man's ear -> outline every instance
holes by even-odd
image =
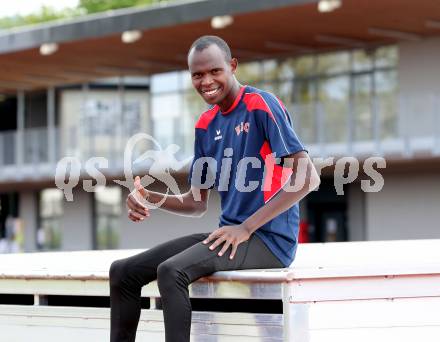
[[[235,58],[231,58],[230,64],[232,73],[235,73],[238,65],[238,60]]]

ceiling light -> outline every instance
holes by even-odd
[[[222,29],[232,24],[234,20],[232,16],[228,15],[223,15],[225,16],[216,16],[212,17],[211,22],[211,27],[214,29]]]
[[[138,30],[128,30],[130,31],[125,31],[122,33],[121,38],[122,42],[128,44],[133,43],[139,40],[142,36],[142,32]]]
[[[41,55],[48,56],[46,55],[50,55],[54,53],[58,50],[58,44],[56,43],[45,43],[41,45],[39,50]]]
[[[322,13],[325,13],[330,12],[338,8],[342,5],[342,1],[340,0],[320,0],[318,4],[318,11]]]

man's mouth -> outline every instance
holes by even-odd
[[[204,90],[202,90],[202,94],[206,95],[210,97],[214,96],[220,91],[221,87],[218,87],[216,88]]]

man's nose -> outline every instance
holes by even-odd
[[[205,75],[202,79],[202,85],[205,86],[211,85],[213,83],[213,79],[211,75]]]

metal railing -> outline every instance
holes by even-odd
[[[16,139],[17,135],[16,131],[7,131],[0,134],[0,166],[12,165],[16,164],[17,160],[16,159]]]
[[[371,99],[369,105],[364,112],[356,112],[348,102],[343,107],[330,103],[315,102],[307,104],[291,106],[295,128],[299,135],[314,156],[339,156],[343,155],[358,156],[379,155],[390,158],[411,158],[417,154],[423,154],[427,157],[440,155],[440,100],[435,94],[421,96],[399,97],[385,96]]]
[[[22,164],[31,164],[36,165],[50,162],[49,161],[49,153],[48,128],[44,127],[35,128],[27,129],[23,131],[23,146],[22,155],[23,157]],[[17,164],[19,164],[18,152],[17,150],[19,135],[19,131],[7,131],[0,133],[0,166],[7,166]]]
[[[45,127],[25,129],[21,134],[19,131],[7,131],[0,133],[0,180],[21,180],[27,178],[38,179],[39,177],[46,178],[54,174],[56,160],[60,154],[59,131],[56,127],[54,130],[55,140],[55,146],[52,147],[55,153],[52,161],[50,154],[51,147],[49,145],[50,128]]]

